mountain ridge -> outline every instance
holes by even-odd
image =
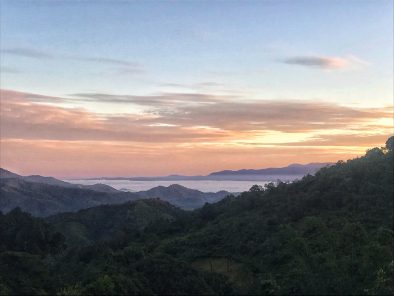
[[[284,167],[277,167],[279,168],[274,167],[261,169],[251,169],[229,170],[225,170],[211,173],[207,176],[230,175],[288,175],[298,175],[314,173],[319,169],[333,164],[329,162],[320,163],[316,162],[305,164],[294,163]]]
[[[173,184],[167,187],[163,186],[158,186],[146,191],[132,192],[118,190],[107,185],[102,184],[86,185],[73,184],[56,179],[52,177],[45,177],[37,175],[27,176],[21,176],[1,168],[0,173],[0,211],[7,212],[17,207],[36,216],[46,216],[64,212],[73,212],[90,207],[108,204],[116,204],[143,199],[155,198],[159,198],[185,210],[192,210],[201,207],[206,203],[211,203],[216,202],[231,194],[227,191],[211,192],[203,192],[185,187],[177,184]]]
[[[236,180],[244,181],[248,180],[253,181],[275,181],[279,179],[283,181],[292,181],[302,177],[307,174],[314,174],[319,168],[335,164],[331,162],[314,162],[305,164],[293,163],[283,167],[277,167],[257,169],[224,170],[210,173],[207,175],[185,175],[173,174],[165,176],[160,176],[146,177],[142,176],[138,177],[106,177],[104,176],[92,178],[87,178],[84,180],[119,180],[142,181],[154,181],[159,180],[164,181],[197,180],[221,180],[238,181]]]

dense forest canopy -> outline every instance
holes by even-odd
[[[146,294],[301,294],[390,295],[394,294],[393,221],[393,136],[384,147],[368,150],[365,156],[330,166],[293,183],[270,184],[263,188],[256,186],[236,197],[231,195],[216,204],[207,204],[199,210],[185,212],[159,200],[148,200],[120,205],[111,205],[95,207],[72,214],[60,214],[45,219],[33,217],[19,209],[0,215],[0,294],[55,294],[59,295]]]

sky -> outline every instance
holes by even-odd
[[[196,175],[226,169],[278,167],[294,163],[333,162],[363,155],[368,148],[382,145],[393,132],[393,0],[387,0],[231,1],[48,1],[0,0],[0,83],[1,93],[0,166],[22,174],[38,174],[66,178],[109,176],[153,176],[173,174]]]

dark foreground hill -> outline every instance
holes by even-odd
[[[0,217],[0,293],[27,294],[57,293],[61,295],[98,294],[191,294],[328,295],[393,294],[393,242],[393,137],[384,148],[373,148],[362,157],[328,167],[291,184],[268,185],[264,188],[256,186],[236,197],[228,197],[215,204],[209,204],[193,212],[183,212],[154,201],[146,206],[155,208],[138,215],[138,207],[130,204],[109,207],[108,211],[100,207],[69,215],[62,214],[42,220],[16,210]],[[66,239],[73,233],[73,221],[89,229],[81,234],[90,245],[82,245]],[[122,235],[111,234],[118,228],[123,228]],[[158,211],[161,219],[148,219]],[[125,219],[128,212],[132,217]],[[125,224],[133,227],[124,229]],[[147,223],[136,222],[141,219]]]
[[[146,199],[118,205],[104,205],[87,209],[81,210],[75,213],[65,213],[52,216],[45,219],[57,230],[66,236],[68,245],[86,245],[95,241],[102,240],[109,240],[115,237],[119,239],[126,237],[131,233],[137,233],[142,231],[148,226],[162,222],[166,223],[179,219],[183,216],[187,215],[184,211],[166,202],[159,199]]]

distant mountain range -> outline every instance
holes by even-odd
[[[73,184],[50,177],[45,177],[36,175],[30,176],[22,176],[0,168],[0,211],[7,212],[17,207],[36,216],[47,216],[63,212],[73,212],[90,207],[107,204],[118,204],[141,199],[154,198],[159,198],[183,209],[190,210],[203,206],[206,202],[211,203],[219,201],[231,193],[224,191],[220,191],[216,193],[206,193],[174,184],[167,187],[161,186],[153,188],[147,191],[133,192],[124,192],[103,184],[85,185]]]
[[[0,168],[0,179],[15,179],[22,180],[26,182],[44,184],[58,186],[68,188],[74,188],[94,190],[95,191],[112,193],[119,191],[110,186],[103,184],[86,185],[67,183],[69,182],[62,181],[52,177],[45,177],[38,175],[22,176],[9,171],[2,168]]]
[[[296,179],[299,179],[308,174],[313,174],[321,168],[332,165],[333,163],[326,162],[324,163],[294,164],[290,164],[289,166],[277,168],[252,169],[230,170],[225,170],[211,173],[207,175],[190,176],[180,175],[159,176],[151,177],[110,177],[90,178],[90,180],[120,180],[143,181],[155,181],[159,180],[164,181],[197,180],[218,180],[241,181],[274,181],[278,180],[285,181],[292,181]]]
[[[174,184],[167,187],[159,186],[146,191],[132,192],[121,191],[104,184],[84,185],[70,183],[50,177],[36,175],[22,176],[4,169],[0,168],[0,211],[7,212],[17,207],[36,216],[47,216],[64,212],[73,212],[83,209],[106,204],[117,204],[142,199],[159,198],[183,209],[192,210],[201,207],[206,203],[214,203],[231,194],[227,191],[211,192],[203,192]],[[162,177],[111,178],[99,178],[104,180],[115,179],[148,181],[155,180],[175,181],[180,180],[236,180],[275,181],[279,179],[283,181],[291,181],[301,178],[307,174],[313,174],[320,168],[331,165],[331,163],[312,163],[308,164],[293,164],[286,167],[278,168],[255,169],[229,170],[214,172],[206,176],[188,176],[174,175]]]
[[[288,166],[279,168],[252,169],[230,170],[225,170],[209,174],[209,176],[240,176],[238,175],[246,176],[255,175],[270,176],[272,175],[276,176],[285,175],[301,175],[312,174],[321,168],[328,166],[333,164],[331,163],[310,163],[308,164],[292,164]]]

